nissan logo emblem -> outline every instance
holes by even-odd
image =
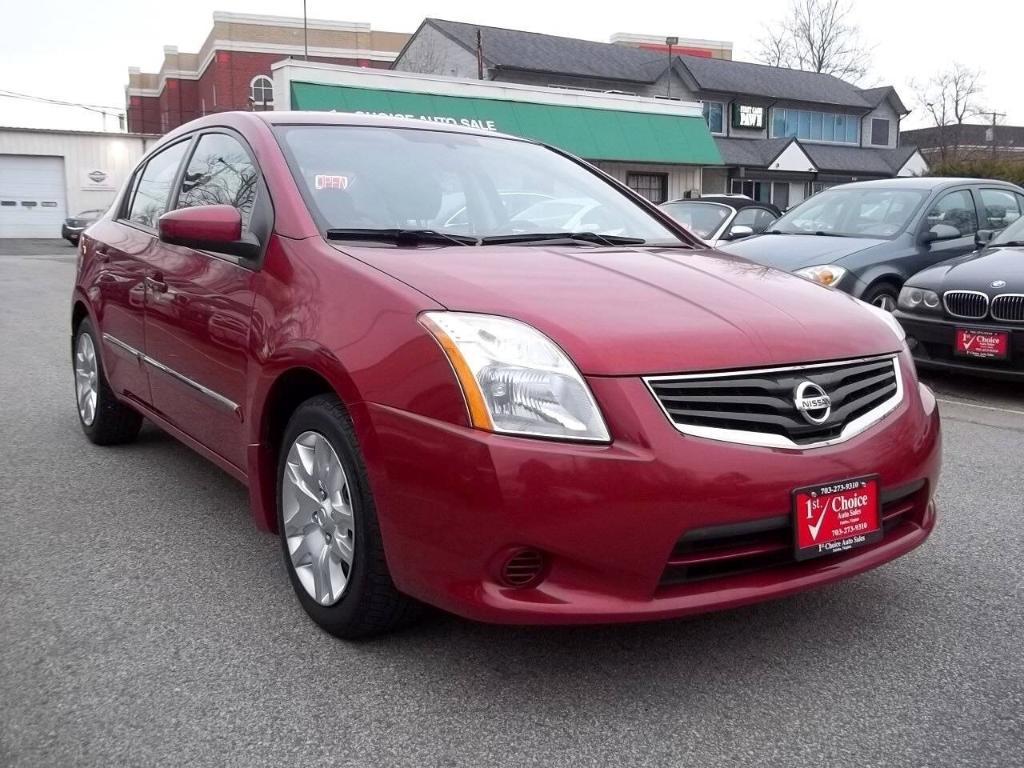
[[[794,404],[797,410],[808,423],[816,425],[822,424],[829,418],[831,411],[831,399],[820,386],[810,381],[804,381],[796,387],[794,395]]]

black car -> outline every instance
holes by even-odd
[[[105,209],[89,209],[81,212],[73,217],[66,218],[62,224],[61,233],[61,237],[67,240],[73,245],[77,245],[79,237],[82,231],[97,220],[105,213]]]
[[[766,231],[782,215],[779,209],[770,203],[760,202],[743,195],[707,195],[697,198],[687,198],[664,203],[660,205],[669,215],[703,240],[711,247],[717,247],[718,243],[748,237]]]
[[[979,230],[1000,230],[1024,214],[1024,190],[1009,183],[987,180],[924,177],[900,178],[843,184],[823,191],[790,210],[764,234],[722,246],[722,250],[742,256],[759,263],[791,271],[828,286],[838,288],[886,310],[894,309],[901,287],[910,276],[926,268],[976,249],[975,236]]]
[[[978,251],[927,269],[911,277],[901,291],[895,316],[906,330],[908,343],[918,365],[922,367],[942,368],[1003,378],[1024,379],[1024,216],[989,241],[987,246]],[[983,240],[988,236],[983,231],[978,239]]]

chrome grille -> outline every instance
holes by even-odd
[[[1011,322],[1024,322],[1024,294],[1001,294],[992,299],[991,306],[991,314],[992,318],[998,321]]]
[[[989,300],[986,294],[977,291],[957,290],[946,292],[943,297],[946,310],[951,316],[968,319],[981,319],[987,317],[989,305]]]
[[[724,441],[783,448],[802,448],[845,440],[863,431],[897,406],[902,399],[902,386],[898,361],[893,355],[840,362],[733,372],[650,377],[645,380],[670,421],[683,433]],[[831,400],[831,411],[822,423],[813,423],[796,409],[796,389],[808,380],[821,387]]]

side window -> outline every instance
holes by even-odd
[[[158,218],[167,210],[170,192],[189,142],[182,141],[154,155],[147,163],[137,183],[127,218],[132,222],[156,230]]]
[[[996,189],[981,189],[980,193],[983,215],[982,227],[986,229],[1000,230],[1015,222],[1022,214],[1020,196],[1008,190]]]
[[[747,207],[738,211],[736,216],[733,221],[731,227],[740,226],[745,226],[749,227],[755,231],[756,217],[757,208]]]
[[[214,133],[201,136],[184,175],[178,202],[178,208],[220,204],[232,205],[240,211],[244,229],[248,228],[258,188],[258,172],[244,147],[234,138],[226,134]]]
[[[973,235],[978,229],[977,215],[972,196],[968,190],[958,190],[944,195],[934,202],[926,215],[926,228],[941,224],[946,224],[957,228],[962,236]]]

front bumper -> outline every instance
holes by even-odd
[[[578,445],[495,435],[428,419],[380,405],[363,404],[358,415],[390,569],[398,588],[424,601],[469,618],[500,623],[600,623],[664,618],[721,609],[790,594],[866,571],[910,551],[925,540],[935,524],[934,494],[940,466],[939,416],[931,392],[917,384],[909,364],[904,366],[905,401],[880,423],[842,444],[809,450],[769,449],[713,441],[681,434],[669,423],[640,378],[591,378],[589,382],[616,439],[608,446]],[[797,563],[789,557],[766,567],[688,581],[671,578],[673,552],[687,532],[761,525],[767,521],[787,526],[793,488],[879,472],[883,495],[910,488],[905,513],[878,543],[840,555]],[[534,588],[504,588],[496,576],[500,557],[515,545],[541,549],[550,559],[545,579]]]
[[[945,370],[985,377],[1008,380],[1024,380],[1024,327],[995,324],[990,321],[953,321],[937,317],[933,318],[910,314],[897,310],[894,314],[907,333],[907,341],[915,362],[919,367]],[[991,360],[958,356],[955,352],[956,328],[967,328],[1005,331],[1009,333],[1009,357],[1005,360]]]
[[[77,241],[83,231],[84,231],[85,227],[72,227],[63,223],[61,231],[61,237],[66,240]]]

